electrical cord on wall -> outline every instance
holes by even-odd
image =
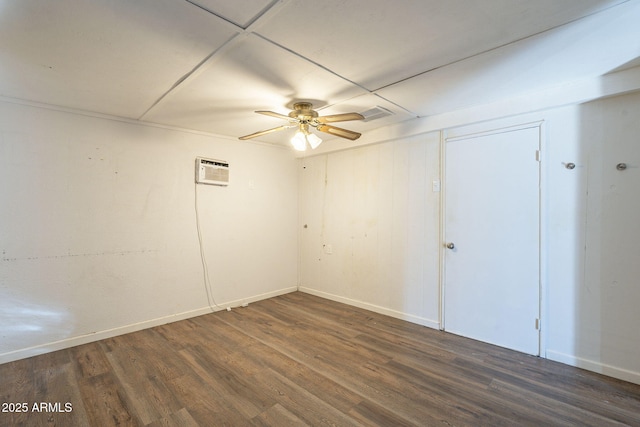
[[[208,305],[212,312],[215,312],[214,306],[221,310],[225,308],[217,304],[214,298],[205,255],[199,217],[198,202],[198,184],[195,182],[194,195],[195,193],[194,202],[197,234],[198,238],[201,261],[203,269],[203,281],[207,297]]]

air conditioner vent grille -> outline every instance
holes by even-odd
[[[375,106],[361,113],[364,118],[363,122],[367,122],[391,115],[394,113],[385,108],[379,106]]]

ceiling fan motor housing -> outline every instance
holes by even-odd
[[[292,118],[297,119],[302,122],[308,122],[314,118],[318,117],[318,112],[314,111],[311,103],[305,102],[298,102],[293,105],[294,110],[289,113],[289,116]]]

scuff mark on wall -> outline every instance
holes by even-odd
[[[23,261],[51,260],[54,259],[64,259],[78,257],[94,257],[118,255],[122,256],[134,254],[157,253],[159,250],[147,249],[140,250],[116,251],[109,251],[86,253],[75,253],[69,252],[65,254],[42,256],[11,257],[6,255],[6,251],[3,250],[2,262]]]

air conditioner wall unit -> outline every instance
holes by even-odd
[[[195,182],[199,184],[205,184],[223,186],[229,186],[229,163],[225,161],[200,157],[196,158],[195,178]]]

